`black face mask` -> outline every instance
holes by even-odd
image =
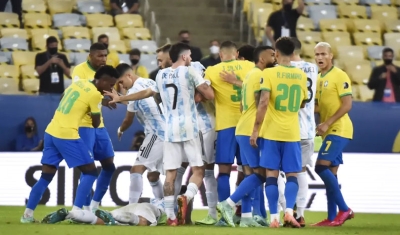
[[[48,48],[49,55],[50,54],[52,55],[57,54],[58,50],[58,48],[56,47],[52,48]]]
[[[109,44],[105,43],[102,44],[107,48],[105,49],[108,49]]]
[[[390,59],[384,59],[383,61],[385,65],[389,65],[393,63],[391,62],[394,60]]]
[[[283,9],[286,11],[288,11],[292,10],[292,4],[290,3],[285,4],[283,5]]]
[[[191,42],[189,40],[185,39],[181,41],[182,43],[189,44]]]
[[[130,60],[132,64],[133,65],[134,65],[138,64],[139,60],[137,59],[132,59]]]
[[[32,133],[34,129],[34,127],[30,126],[25,126],[25,132],[28,133]]]

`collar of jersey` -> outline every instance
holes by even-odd
[[[323,75],[322,72],[320,77],[322,78],[326,76],[335,66],[333,66],[324,74]]]
[[[233,60],[221,61],[224,62],[230,62],[235,61],[235,59],[231,59]]]
[[[86,62],[89,68],[95,72],[97,71],[91,66],[91,65],[88,60]]]
[[[290,66],[282,65],[278,65],[280,66],[288,68],[295,68],[295,66]]]

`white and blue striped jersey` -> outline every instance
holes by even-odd
[[[215,107],[212,101],[205,101],[207,102],[202,102],[197,104],[197,109],[199,117],[198,122],[199,120],[199,127],[203,134],[206,133],[211,130],[215,129]],[[191,62],[191,65],[203,78],[204,76],[205,67],[199,62]]]
[[[151,135],[155,134],[162,140],[164,140],[165,118],[160,112],[158,106],[153,97],[150,97],[145,99],[134,101],[129,101],[127,108],[128,112],[135,112],[138,120],[141,125],[144,126],[145,131],[144,131],[146,135]],[[138,78],[135,82],[133,86],[128,90],[127,95],[141,91],[156,86],[156,82],[150,79]]]
[[[163,105],[164,116],[166,121],[165,132],[165,141],[172,142],[181,142],[195,139],[199,133],[198,119],[195,101],[194,100],[195,89],[206,81],[203,78],[193,67],[180,66],[174,69],[172,68],[166,68],[159,71],[156,78],[156,86],[152,88],[156,92],[160,94]]]
[[[304,108],[300,109],[299,114],[299,121],[300,125],[301,139],[313,139],[315,136],[315,119],[314,112],[315,106],[314,99],[316,92],[316,85],[318,77],[318,68],[316,64],[311,63],[303,61],[291,61],[292,65],[298,68],[302,69],[307,76],[308,102]]]

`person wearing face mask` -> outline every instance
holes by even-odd
[[[148,78],[149,76],[147,69],[143,65],[139,65],[140,58],[141,54],[140,50],[136,48],[133,48],[129,53],[131,63],[131,67],[134,73],[138,76],[144,78]]]
[[[64,93],[64,75],[70,77],[70,65],[65,55],[58,52],[58,41],[56,37],[52,36],[47,38],[46,43],[47,51],[37,54],[35,58],[35,71],[39,74],[40,84],[39,90],[40,94],[52,93],[59,94]]]
[[[17,136],[16,143],[16,151],[41,151],[43,148],[43,140],[40,139],[37,133],[37,128],[35,119],[32,117],[28,117],[25,121],[24,131],[25,132]]]
[[[112,51],[109,50],[109,38],[106,34],[102,34],[98,36],[98,42],[104,44],[107,50],[107,58],[106,65],[109,65],[114,67],[114,68],[119,65],[120,60],[118,55],[116,52]]]
[[[203,55],[200,49],[200,48],[190,45],[190,32],[187,30],[181,30],[179,33],[179,41],[186,44],[189,44],[191,52],[191,57],[193,62],[198,61],[200,61],[203,57]]]
[[[300,16],[303,12],[305,7],[304,0],[298,0],[298,7],[295,9],[291,8],[293,7],[294,0],[282,0],[282,9],[274,12],[270,14],[269,18],[266,24],[265,31],[266,36],[270,42],[273,47],[275,46],[275,42],[278,38],[283,37],[297,37],[296,33],[296,29],[297,21]]]
[[[390,103],[400,102],[400,67],[393,65],[394,52],[392,48],[384,48],[382,52],[382,57],[384,64],[380,66],[375,67],[372,71],[369,79],[368,86],[371,90],[375,90],[373,101],[383,102]]]
[[[213,66],[221,62],[219,55],[219,41],[215,39],[210,41],[210,55],[204,58],[199,62],[206,68],[210,66]]]

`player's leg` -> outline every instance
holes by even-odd
[[[135,203],[139,203],[138,202],[143,190],[143,180],[142,176],[145,171],[146,171],[146,167],[141,163],[137,162],[139,161],[138,157],[131,169],[130,172],[130,177],[129,198],[129,204]]]
[[[82,210],[76,210],[74,211],[70,211],[67,216],[66,219],[70,219],[75,222],[79,223],[97,225],[105,225],[105,222],[94,214],[92,211]]]
[[[159,177],[161,172],[164,172],[163,167],[163,146],[164,142],[158,137],[157,138],[154,142],[150,148],[150,146],[146,147],[146,149],[151,148],[149,151],[148,158],[144,162],[146,167],[148,171],[147,177],[152,188],[153,193],[154,197],[158,200],[162,200],[164,197],[163,187],[163,183],[161,182]]]
[[[160,180],[160,173],[157,171],[151,171],[153,172],[148,172],[147,177],[148,180],[152,188],[153,196],[154,194],[155,199],[160,200],[161,200],[164,198],[163,185],[161,181]]]
[[[302,165],[302,172],[298,173],[297,177],[299,188],[296,200],[297,209],[296,214],[296,219],[303,228],[305,226],[305,222],[304,213],[306,206],[307,202],[308,186],[307,175],[306,170],[308,165],[312,166],[312,157],[314,150],[314,142],[311,138],[311,140],[302,140],[301,143]]]
[[[282,170],[286,175],[285,196],[286,202],[286,206],[284,220],[284,227],[290,227],[299,228],[300,224],[296,220],[293,215],[293,210],[296,200],[299,188],[297,178],[297,173],[301,172],[302,167],[301,150],[300,141],[296,142],[284,142],[280,143],[281,147],[281,152],[282,156],[281,165]]]
[[[281,172],[280,170],[278,177],[278,186],[279,196],[278,203],[278,207],[280,206],[283,212],[285,212],[286,208],[285,187],[286,188],[285,176],[284,172]]]
[[[42,165],[42,171],[41,175],[39,179],[32,188],[29,196],[26,208],[22,217],[21,218],[21,223],[30,223],[35,222],[33,214],[42,197],[43,194],[52,180],[57,170],[59,164],[63,159],[53,142],[53,137],[45,132],[44,137],[44,148],[42,157],[41,161]]]
[[[105,127],[101,128],[96,128],[96,135],[94,149],[93,151],[95,160],[101,161],[102,169],[97,179],[96,188],[90,205],[92,210],[96,210],[98,207],[100,202],[104,196],[108,189],[113,174],[116,169],[114,162],[114,152],[110,137]]]
[[[174,201],[175,203],[174,208],[177,208],[177,199],[179,194],[180,196],[183,182],[183,177],[189,164],[185,158],[184,156],[183,162],[182,162],[180,167],[177,169],[176,178],[174,182]]]

